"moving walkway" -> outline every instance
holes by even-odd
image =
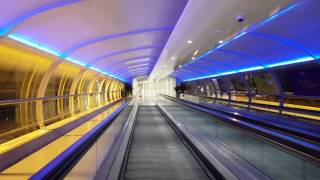
[[[30,179],[145,179],[155,178],[162,179],[313,179],[320,176],[320,164],[318,159],[302,153],[286,145],[275,141],[254,131],[230,124],[222,119],[205,113],[194,106],[193,107],[165,98],[158,97],[156,105],[142,105],[138,98],[123,106],[104,120],[102,124],[98,125],[89,131],[58,155],[31,175]]]
[[[82,149],[87,148],[86,153],[84,154],[67,153],[66,158],[58,157],[33,176],[30,179],[58,179],[63,177],[66,179],[75,179],[83,177],[93,179],[152,179],[156,178],[161,179],[215,179],[222,176],[216,171],[212,165],[208,164],[205,157],[192,149],[194,149],[172,125],[165,115],[161,113],[156,106],[130,105],[124,109],[114,121],[110,127],[103,132],[96,139],[94,143],[80,144],[74,149]],[[112,130],[117,133],[117,137],[114,142],[104,144],[106,148],[111,147],[101,162],[99,167],[90,168],[87,162],[89,157],[97,152],[91,148],[96,147],[98,142],[104,138],[112,126],[115,122],[122,122],[122,129]],[[90,171],[90,169],[95,172],[85,174],[83,170]],[[75,161],[70,159],[79,159]],[[132,113],[128,114],[129,110]],[[64,166],[67,164],[71,166]]]
[[[86,179],[132,179],[151,178],[206,179],[313,179],[320,176],[320,165],[318,160],[297,151],[284,144],[279,143],[257,133],[231,124],[208,114],[165,98],[159,98],[157,106],[129,105],[113,122],[107,129],[94,139],[93,144],[78,144],[81,148],[86,150],[79,154],[69,154],[64,162],[57,163],[58,157],[33,176],[33,179],[52,177],[56,178],[75,179],[86,177]],[[107,142],[102,139],[111,131],[117,132],[113,142]],[[113,128],[114,122],[118,122],[118,128]],[[102,154],[101,148],[110,149]],[[75,159],[72,163],[66,163],[69,159]],[[60,166],[65,164],[70,164],[68,167]],[[63,170],[64,172],[55,171],[58,169]]]
[[[208,104],[199,103],[195,103],[179,99],[164,95],[163,96],[177,102],[190,107],[195,108],[201,111],[224,120],[235,125],[255,132],[260,135],[265,136],[278,142],[289,146],[294,149],[296,149],[312,157],[319,159],[320,157],[320,134],[319,127],[320,129],[320,124],[315,122],[309,121],[303,121],[298,119],[278,117],[267,117],[255,114],[244,113],[243,111],[235,111],[228,109],[219,108]]]

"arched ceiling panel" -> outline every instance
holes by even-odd
[[[1,30],[8,22],[12,22],[15,18],[24,16],[30,11],[35,12],[16,24],[9,37],[16,40],[65,59],[83,65],[92,65],[99,61],[99,67],[109,64],[107,58],[100,62],[99,58],[105,55],[120,56],[125,53],[122,58],[130,58],[129,54],[125,50],[137,48],[148,45],[165,44],[177,22],[188,0],[137,0],[133,1],[121,0],[59,0],[46,0],[40,1],[32,0],[23,2],[9,1],[0,1],[2,11],[0,25]],[[159,50],[152,50],[148,55],[159,56],[162,50],[159,46]],[[97,70],[97,67],[90,67],[90,69]],[[107,69],[98,69],[103,72]],[[56,4],[61,2],[61,6]],[[154,65],[154,62],[149,63]]]
[[[60,52],[64,51],[80,42],[103,36],[110,34],[114,34],[149,28],[160,27],[173,27],[178,17],[172,17],[171,15],[176,14],[171,6],[180,5],[183,1],[179,1],[164,0],[160,1],[154,0],[139,0],[141,4],[135,1],[117,0],[110,1],[100,0],[87,0],[72,5],[59,8],[38,15],[25,21],[25,22],[19,25],[15,32],[16,33],[24,37],[28,37],[36,41],[41,44],[50,45],[50,47]],[[68,41],[64,41],[67,37]]]
[[[207,57],[208,58],[212,59],[212,61],[217,63],[224,64],[226,68],[230,68],[227,70],[233,70],[239,68],[243,68],[247,66],[252,66],[261,65],[256,60],[244,54],[239,52],[240,53],[230,50],[226,50],[221,48],[209,54]]]
[[[280,18],[274,19],[272,23],[269,24],[258,29],[257,32],[261,33],[268,34],[283,41],[288,41],[298,45],[310,52],[314,56],[319,56],[320,52],[320,38],[319,34],[320,30],[320,24],[318,23],[320,16],[319,9],[315,7],[320,7],[320,1],[314,0],[309,0],[307,1],[303,1],[293,10],[285,14]]]
[[[161,41],[157,42],[155,39],[155,36],[160,33],[144,33],[146,34],[141,34],[129,36],[102,41],[97,43],[91,44],[80,49],[71,55],[77,59],[83,59],[89,62],[100,57],[101,55],[106,54],[111,54],[115,52],[119,51],[123,49],[130,49],[133,47],[138,47],[150,44],[165,44],[166,40]],[[94,52],[96,53],[91,53]]]
[[[123,54],[139,51],[144,50],[161,49],[163,48],[164,44],[149,44],[151,45],[147,45],[136,47],[131,47],[127,49],[124,49],[112,52],[111,53],[103,54],[96,58],[91,61],[89,61],[88,65],[91,66],[93,66],[99,62],[105,61],[109,60],[107,59],[109,58]]]
[[[297,58],[301,58],[309,56],[306,52],[299,48],[293,45],[284,42],[271,39],[254,35],[249,33],[244,36],[228,44],[225,48],[228,50],[238,51],[244,54],[250,55],[255,59],[261,63],[261,65],[266,66],[266,67],[271,64],[277,63],[282,60],[288,60]],[[239,61],[239,59],[235,59],[234,62],[240,62],[238,68],[239,70],[243,65],[243,67],[247,66],[251,66],[253,65],[248,63]],[[255,64],[258,65],[260,64]]]
[[[93,66],[100,67],[102,67],[106,65],[111,65],[115,63],[117,63],[121,61],[127,60],[131,60],[133,58],[138,57],[149,56],[153,56],[153,50],[151,49],[144,49],[142,50],[129,52],[121,54],[116,55],[111,57],[109,57],[98,62]]]
[[[44,1],[34,0],[25,1],[13,0],[9,1],[5,0],[1,0],[0,3],[1,4],[0,9],[1,14],[0,23],[0,35],[4,35],[9,33],[17,26],[24,21],[36,15],[49,10],[74,3],[81,1],[79,0],[42,0]]]
[[[319,59],[319,53],[320,51],[318,31],[320,27],[319,23],[315,23],[320,16],[316,7],[319,7],[320,1],[306,0],[304,1],[296,1],[262,21],[252,25],[239,33],[201,56],[177,69],[173,74],[184,80],[192,80],[225,75],[248,71],[258,70],[291,64]],[[205,69],[201,70],[204,65],[209,64],[208,57],[218,62],[222,62],[231,66],[225,67],[212,66],[213,72],[207,73]],[[196,75],[190,75],[191,73],[187,71],[183,71],[183,69],[189,69],[192,66],[197,68],[190,71],[197,71]]]
[[[115,61],[117,62],[111,62],[109,61],[105,67],[110,66],[115,66],[122,65],[126,64],[124,65],[129,65],[137,63],[148,62],[151,60],[149,59],[156,59],[160,56],[155,56],[146,55],[142,56],[138,56],[126,59],[119,59]],[[102,66],[104,65],[102,64],[101,64]]]

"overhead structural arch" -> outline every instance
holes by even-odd
[[[154,59],[159,58],[159,55],[143,55],[145,56],[140,56],[124,59],[118,60],[117,62],[108,64],[103,68],[105,68],[109,66],[111,66],[125,63],[130,62],[134,62],[144,59]]]
[[[160,27],[154,28],[142,29],[131,31],[120,33],[102,36],[100,37],[98,37],[84,41],[69,48],[62,53],[61,58],[63,58],[63,59],[68,57],[73,53],[83,47],[88,46],[92,44],[100,42],[105,41],[112,39],[124,37],[128,36],[141,34],[145,33],[160,32],[171,32],[173,29],[173,27],[169,26],[167,27]]]
[[[228,54],[234,55],[239,57],[244,58],[252,62],[258,66],[266,67],[265,66],[259,59],[258,59],[254,57],[247,54],[245,54],[239,51],[232,50],[226,49],[222,49],[220,48],[215,50]]]
[[[137,63],[128,65],[126,64],[117,64],[116,66],[112,66],[112,70],[110,69],[109,71],[113,73],[115,73],[119,70],[131,69],[130,68],[132,67],[144,64],[152,65],[152,63],[147,61],[143,63]]]
[[[113,56],[126,53],[131,52],[143,50],[152,49],[161,49],[166,45],[164,44],[159,44],[153,45],[154,44],[150,45],[137,47],[132,48],[119,51],[114,52],[104,55],[101,56],[88,63],[89,68],[90,67],[96,64],[96,63]]]
[[[80,2],[85,0],[60,0],[60,1],[44,5],[37,8],[31,10],[16,18],[12,21],[6,24],[3,29],[0,29],[0,37],[3,36],[8,35],[11,31],[12,33],[13,29],[26,20],[32,17],[47,11],[57,8]]]
[[[283,44],[293,47],[300,50],[304,52],[309,56],[313,58],[314,60],[316,59],[312,51],[307,48],[303,45],[290,39],[275,35],[266,33],[258,32],[251,32],[247,34],[250,35],[255,36],[257,37],[267,39]]]

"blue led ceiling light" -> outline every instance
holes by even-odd
[[[65,59],[71,62],[82,66],[87,67],[87,64],[86,64],[74,59],[75,58],[69,57],[68,57]]]
[[[264,67],[262,66],[256,66],[254,67],[250,67],[242,69],[240,69],[232,71],[225,72],[217,74],[208,75],[199,77],[192,78],[184,80],[185,81],[189,81],[203,79],[214,77],[222,76],[227,75],[243,72],[247,72],[252,71],[264,69]],[[266,65],[267,68],[277,67],[287,65],[299,63],[306,62],[314,60],[313,58],[308,56],[308,57],[297,58],[277,63],[269,64]]]
[[[41,45],[36,42],[29,40],[23,37],[17,35],[17,34],[11,33],[13,34],[9,34],[8,37],[22,43],[35,48],[48,53],[52,55],[59,56],[59,52],[56,51],[52,49],[45,46]]]
[[[265,66],[269,68],[274,67],[287,65],[299,63],[306,62],[314,60],[313,58],[308,56],[308,57],[297,58],[290,60],[288,60],[277,63],[269,64]]]
[[[13,29],[26,20],[34,16],[46,11],[60,7],[75,3],[82,1],[83,0],[62,0],[60,1],[48,4],[42,6],[32,10],[18,17],[6,25],[5,25],[3,29],[0,29],[0,36],[4,36],[10,33]]]
[[[59,52],[40,44],[18,35],[14,33],[12,33],[8,35],[9,38],[17,41],[21,43],[25,44],[29,46],[47,53],[55,56],[60,57],[60,53]],[[122,81],[125,82],[127,82],[128,81],[124,79],[111,74],[101,70],[101,69],[96,68],[92,67],[89,67],[91,69],[101,73]],[[82,62],[71,57],[66,57],[68,58],[64,59],[75,64],[88,68],[88,66],[87,64],[83,63]]]

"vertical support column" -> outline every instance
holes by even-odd
[[[74,101],[75,97],[77,99],[79,98],[75,96],[76,94],[77,85],[78,87],[80,84],[80,82],[85,72],[85,70],[81,70],[83,71],[80,71],[77,77],[73,80],[70,90],[69,104],[69,108],[72,116],[73,115],[74,115],[75,110],[74,107]]]
[[[111,101],[109,89],[110,89],[111,81],[113,80],[109,79],[108,79],[106,83],[107,83],[105,87],[105,98],[106,98],[108,103],[112,102]]]
[[[40,83],[39,88],[37,94],[37,98],[43,98],[45,95],[46,90],[49,82],[51,78],[55,71],[58,67],[62,61],[61,59],[54,61],[47,71],[44,75]],[[43,105],[43,101],[41,100],[37,100],[36,103],[36,118],[40,128],[44,128],[44,120]]]
[[[97,76],[95,76],[91,81],[89,85],[88,94],[89,92],[88,98],[87,96],[88,100],[88,104],[91,108],[92,107],[95,105],[94,100],[94,92],[95,94],[94,89],[96,81],[99,77]]]
[[[279,107],[280,105],[279,111],[280,115],[282,113],[284,106],[284,102],[285,94],[284,94],[282,86],[280,81],[278,77],[273,70],[269,69],[268,71],[271,75],[271,78],[272,76],[274,82],[275,82],[279,92]]]
[[[246,73],[244,78],[245,78],[244,80],[246,87],[248,94],[247,92],[248,100],[248,109],[250,109],[252,105],[252,100],[253,96],[252,92],[252,88],[250,84],[246,79],[246,78],[250,79],[251,78],[246,76],[250,76]]]
[[[103,79],[99,87],[98,91],[99,95],[98,100],[98,106],[101,106],[103,104],[101,100],[101,96],[104,95],[101,93],[104,93],[102,89],[106,81],[106,79]]]
[[[58,92],[58,96],[64,96],[64,94],[65,86],[68,80],[70,73],[70,71],[66,72],[65,72],[60,81],[59,86]],[[65,100],[64,98],[60,98],[57,100],[58,108],[58,112],[60,115],[61,119],[64,119],[65,115],[64,109],[65,103],[64,104]]]
[[[117,92],[117,99],[120,99],[121,94],[120,96],[120,90],[121,82],[119,80],[118,83],[116,90]]]
[[[115,80],[111,79],[110,84],[108,89],[110,101],[111,102],[115,101],[114,100],[113,95],[113,91],[114,81]]]
[[[88,75],[88,71],[85,71],[79,83],[78,82],[77,94],[84,94],[83,91],[84,93],[83,89],[83,85]],[[81,96],[83,95],[77,97],[78,103],[78,108],[81,112],[82,110],[83,112],[84,108],[82,105],[82,101]]]

